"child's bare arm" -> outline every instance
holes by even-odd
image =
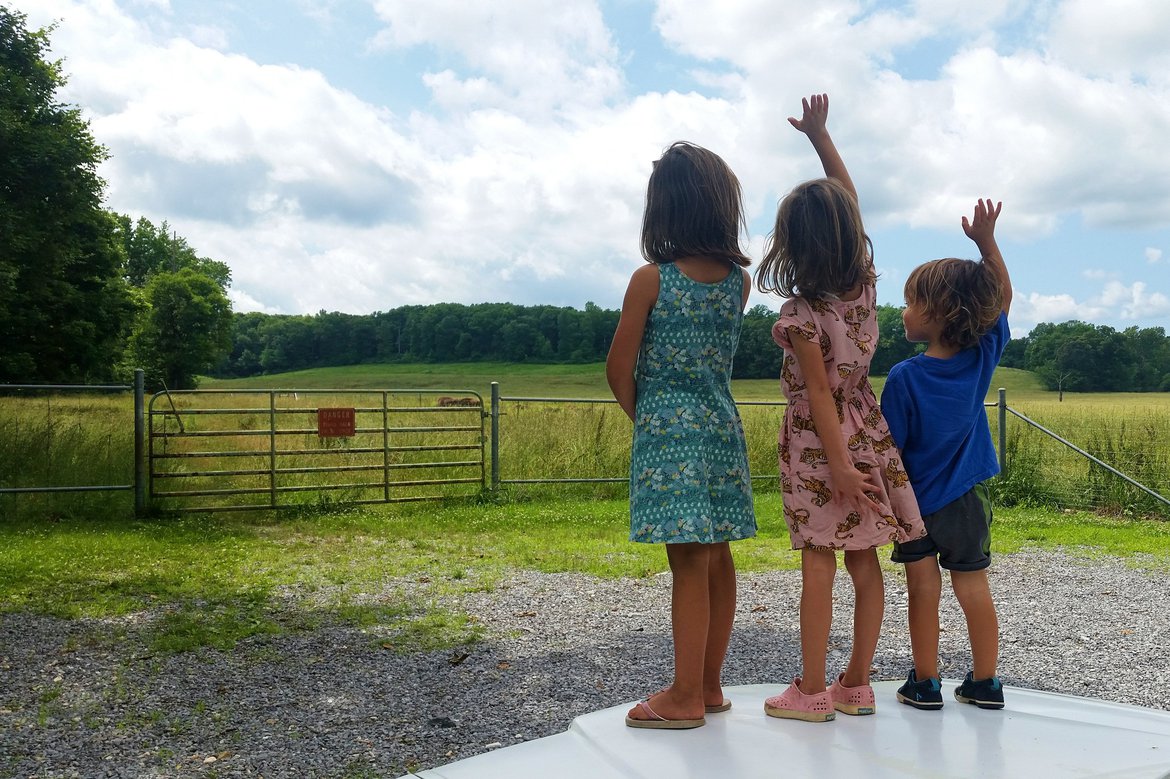
[[[619,320],[606,362],[606,374],[608,383],[618,403],[631,420],[635,418],[636,400],[635,370],[648,316],[656,301],[659,289],[659,268],[655,265],[641,266],[632,276],[623,303]]]
[[[1002,202],[997,202],[992,208],[992,202],[989,198],[978,200],[971,221],[965,215],[962,219],[962,226],[966,235],[974,241],[981,254],[982,260],[992,271],[1000,282],[1002,298],[1002,311],[1009,313],[1012,296],[1012,291],[1009,274],[1005,262],[999,249],[994,234],[996,221],[1002,209]]]
[[[817,434],[827,458],[832,479],[832,491],[849,505],[873,508],[876,504],[872,495],[881,491],[874,477],[861,472],[855,465],[849,452],[828,381],[826,370],[819,344],[809,340],[795,328],[789,328],[792,349],[806,382],[810,409]]]
[[[856,198],[857,192],[845,165],[827,130],[827,120],[829,100],[827,94],[814,95],[802,100],[803,114],[801,120],[789,116],[789,122],[808,137],[820,159],[826,176],[840,181]]]

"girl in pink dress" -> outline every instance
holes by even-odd
[[[772,335],[784,351],[781,380],[788,403],[779,438],[780,476],[785,518],[794,548],[802,551],[801,642],[803,671],[782,694],[768,698],[764,708],[770,716],[814,721],[833,720],[837,712],[872,715],[876,707],[868,676],[878,641],[884,606],[884,587],[876,547],[922,537],[926,532],[902,461],[868,380],[869,365],[878,341],[875,281],[870,242],[864,231],[853,183],[826,127],[828,95],[815,95],[803,101],[803,118],[788,120],[810,139],[827,177],[799,185],[781,202],[774,230],[757,275],[757,287],[786,297]],[[826,653],[832,618],[832,593],[840,549],[856,593],[851,657],[845,670],[826,686]]]

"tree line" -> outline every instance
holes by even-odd
[[[1085,392],[1170,392],[1170,340],[1163,327],[1149,328],[1132,327],[1119,331],[1111,327],[1074,320],[1058,324],[1046,323],[1037,325],[1026,337],[1010,341],[1001,364],[1031,371],[1037,374],[1049,390]]]
[[[96,142],[78,108],[60,103],[55,96],[65,82],[60,62],[47,60],[49,29],[29,31],[25,15],[0,7],[0,183],[0,383],[87,383],[129,380],[134,367],[144,368],[149,386],[189,387],[220,360],[231,344],[230,271],[225,263],[202,257],[167,226],[109,211],[103,206],[104,184],[97,171],[109,153]]]
[[[621,312],[587,303],[584,309],[492,303],[468,305],[443,303],[406,306],[364,316],[322,311],[315,315],[272,315],[260,313],[234,314],[231,353],[216,367],[215,376],[238,377],[319,367],[391,362],[476,362],[592,363],[605,360]],[[778,378],[782,353],[770,334],[777,314],[761,304],[746,311],[735,366],[734,378]],[[918,347],[905,341],[900,308],[880,306],[879,319],[882,335],[872,369],[883,374],[896,362],[915,353]]]
[[[213,372],[219,377],[240,377],[318,367],[391,362],[476,362],[591,363],[605,360],[620,313],[588,302],[584,309],[492,303],[468,305],[446,303],[406,306],[364,316],[322,311],[315,315],[278,315],[242,313],[234,314],[231,351]],[[1011,340],[1000,365],[1034,371],[1049,389],[1057,391],[1170,391],[1170,341],[1163,328],[1115,330],[1107,326],[1074,321],[1039,325],[1026,337]],[[760,304],[745,313],[733,378],[778,378],[782,354],[770,332],[778,314]],[[876,376],[886,375],[893,365],[918,353],[922,347],[906,341],[901,307],[878,305],[879,340],[869,373]]]

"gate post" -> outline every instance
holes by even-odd
[[[1005,388],[998,388],[998,408],[999,464],[1001,474],[1006,473],[1007,462],[1006,459],[1006,423],[1007,417],[1006,394]]]
[[[141,516],[145,514],[146,506],[147,469],[145,458],[144,370],[139,368],[134,370],[134,516]]]
[[[491,473],[491,490],[494,492],[498,491],[500,481],[499,468],[499,408],[500,398],[498,382],[492,381],[491,386]]]

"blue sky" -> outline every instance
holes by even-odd
[[[903,280],[915,264],[941,256],[974,256],[959,221],[982,195],[1005,201],[998,232],[1014,280],[1013,334],[1023,336],[1038,322],[1079,319],[1120,328],[1170,325],[1170,52],[1162,33],[1170,28],[1170,3],[1135,0],[848,1],[687,0],[15,0],[33,28],[58,23],[51,42],[70,79],[61,98],[82,108],[111,157],[102,167],[111,209],[169,224],[201,253],[231,265],[235,309],[282,313],[369,312],[408,304],[491,301],[617,308],[630,273],[639,265],[638,230],[649,165],[672,140],[689,139],[721,153],[744,183],[752,255],[758,259],[778,201],[794,184],[821,172],[805,139],[785,122],[812,91],[830,93],[830,128],[853,175],[877,256],[880,302],[900,305]],[[779,303],[755,292],[753,303]]]

